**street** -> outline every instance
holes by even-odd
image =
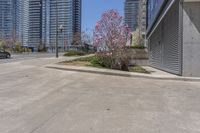
[[[3,63],[16,62],[21,60],[21,61],[29,59],[44,58],[54,57],[56,56],[55,53],[29,53],[17,54],[13,53],[12,55],[11,53],[11,58],[9,59],[0,59],[0,64]],[[62,56],[63,54],[64,53],[59,53],[59,56]]]
[[[46,68],[45,65],[72,58],[63,57],[56,60],[53,55],[47,55],[39,56],[35,55],[30,57],[18,57],[14,59],[4,60],[0,60],[0,133],[200,133],[200,108],[199,104],[200,98],[200,82],[190,82],[163,80],[155,80],[140,78],[132,78],[126,77],[84,73],[67,71]]]

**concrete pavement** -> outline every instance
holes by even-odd
[[[56,59],[54,58],[41,58],[37,59],[32,59],[21,61],[0,64],[0,133],[200,133],[200,108],[199,104],[200,98],[200,82],[167,81],[124,77],[96,74],[57,70],[47,68],[44,66],[67,59],[65,58]]]

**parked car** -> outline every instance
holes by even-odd
[[[0,58],[10,58],[11,56],[12,55],[8,52],[2,49],[0,49]]]

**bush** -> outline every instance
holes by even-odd
[[[82,51],[79,51],[72,50],[68,51],[68,52],[63,55],[65,56],[81,56],[86,55],[86,53]]]
[[[145,46],[143,45],[132,45],[134,46],[130,46],[130,48],[135,49],[145,49]]]
[[[99,64],[103,67],[110,68],[112,68],[112,64],[113,60],[112,62],[112,57],[108,55],[104,54],[101,54],[97,55],[97,56]]]
[[[116,58],[112,59],[113,61],[113,62],[112,65],[113,63],[112,69],[123,70],[124,71],[128,71],[129,64],[129,60],[130,60],[126,53],[123,53],[119,54]]]
[[[15,48],[14,46],[14,51],[17,52],[21,53],[25,50],[21,47],[21,44],[20,43],[16,43]]]
[[[0,40],[0,49],[6,49],[6,42],[2,40]]]
[[[129,59],[124,56],[118,57],[113,56],[108,54],[98,54],[100,55],[96,55],[95,58],[94,57],[91,63],[94,64],[98,64],[103,67],[107,68],[120,70],[127,71],[128,71]]]
[[[90,63],[93,65],[99,65],[103,67],[101,59],[100,60],[99,56],[93,56],[92,58],[91,56]]]

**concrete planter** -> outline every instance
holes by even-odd
[[[144,66],[148,65],[149,61],[148,62],[149,57],[148,59],[148,53],[146,49],[129,49],[127,53],[130,57],[130,65],[139,65]]]

